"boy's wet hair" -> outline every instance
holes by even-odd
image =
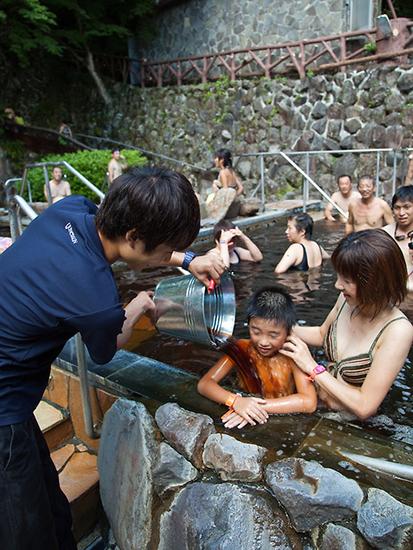
[[[252,318],[261,318],[267,320],[272,321],[285,327],[289,335],[292,328],[296,323],[296,313],[294,304],[291,297],[288,292],[279,286],[265,287],[255,292],[250,301],[247,311],[248,324]]]
[[[391,205],[393,209],[397,201],[404,202],[412,202],[413,204],[413,185],[407,185],[399,188],[396,191],[392,198],[392,202]]]
[[[108,239],[115,240],[125,236],[129,230],[133,232],[133,238],[141,240],[145,245],[145,251],[149,252],[162,244],[170,246],[175,250],[183,250],[191,244],[198,234],[200,226],[200,212],[199,203],[191,184],[186,177],[179,173],[167,169],[147,167],[131,169],[114,180],[96,215],[96,227]]]
[[[304,230],[306,239],[311,239],[313,231],[313,227],[314,223],[312,217],[305,213],[301,213],[299,214],[290,216],[288,219],[289,221],[293,221],[298,231]]]

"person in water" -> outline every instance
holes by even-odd
[[[285,342],[296,320],[295,308],[290,295],[280,287],[262,288],[253,295],[248,310],[248,324],[250,339],[238,340],[233,348],[238,348],[238,352],[223,356],[198,382],[199,393],[215,402],[225,404],[230,410],[222,417],[227,428],[241,428],[248,424],[254,425],[266,423],[269,414],[279,414],[305,412],[310,413],[315,411],[317,404],[316,393],[312,384],[291,359],[282,355],[278,352]],[[220,383],[235,367],[239,384],[243,391],[249,394],[261,394],[261,398],[254,395],[243,395],[228,390],[220,386]]]
[[[346,217],[339,214],[338,218],[342,223],[346,223],[347,219],[349,203],[352,200],[360,197],[360,194],[352,189],[352,179],[350,175],[345,174],[338,176],[337,181],[338,191],[334,192],[331,197],[331,200],[345,213]],[[333,204],[329,203],[325,206],[324,218],[329,221],[337,221],[333,214]]]
[[[308,327],[296,326],[279,353],[293,360],[300,369],[314,380],[320,397],[330,409],[348,411],[365,420],[376,412],[403,366],[413,340],[413,328],[407,317],[397,308],[406,295],[407,270],[403,254],[393,238],[382,230],[364,230],[349,235],[341,240],[332,255],[332,262],[337,274],[336,287],[340,292],[337,302],[321,326]],[[307,346],[323,346],[329,363],[327,368],[316,363]]]
[[[291,244],[273,271],[277,274],[282,274],[289,270],[306,271],[315,267],[319,267],[322,263],[323,259],[328,259],[330,256],[318,243],[312,240],[313,225],[314,225],[313,219],[306,212],[288,217],[286,233],[287,238]]]
[[[395,221],[382,229],[395,239],[403,254],[405,260],[408,273],[407,288],[409,292],[413,291],[413,265],[410,254],[409,245],[413,236],[413,185],[407,185],[398,188],[392,199],[392,209]]]
[[[231,264],[237,264],[242,261],[255,262],[259,262],[264,258],[260,250],[249,237],[245,234],[229,220],[223,219],[214,226],[213,233],[216,246],[209,252],[215,252],[220,254],[227,268]],[[244,245],[239,247],[239,244]]]

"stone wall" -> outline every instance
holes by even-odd
[[[155,37],[149,45],[141,51],[142,56],[150,60],[160,60],[258,46],[334,34],[347,30],[347,17],[346,2],[341,0],[192,0],[179,3],[162,11],[155,19]]]
[[[366,550],[371,547],[407,550],[413,542],[413,508],[400,502],[383,490],[373,488],[363,491],[357,482],[317,462],[294,457],[275,460],[276,450],[241,441],[242,434],[217,433],[212,418],[183,409],[177,404],[167,403],[159,407],[153,417],[141,403],[119,399],[105,416],[98,459],[102,503],[114,535],[108,547],[120,550],[195,550],[199,549],[246,550],[329,550],[336,548],[351,550]]]
[[[235,155],[273,150],[274,155],[265,159],[265,177],[268,199],[283,197],[287,191],[301,188],[302,177],[275,152],[279,150],[347,150],[371,148],[396,148],[413,146],[413,68],[407,69],[385,65],[334,74],[309,76],[305,79],[279,77],[271,80],[266,79],[235,81],[224,80],[204,85],[142,89],[117,85],[112,91],[115,106],[108,110],[92,99],[86,106],[87,114],[79,113],[78,128],[86,124],[88,133],[108,136],[203,167],[212,167],[213,151],[224,146],[232,150]],[[336,176],[345,173],[356,176],[367,172],[376,175],[377,159],[376,154],[350,154],[326,154],[312,159],[310,165],[311,176],[328,192],[334,189]],[[241,158],[236,166],[248,190],[252,189],[260,179],[259,165],[256,158]],[[391,193],[394,154],[381,154],[379,161],[379,175],[380,189],[388,198]],[[398,183],[402,181],[406,165],[406,154],[396,153]],[[205,192],[208,182],[201,186],[201,179],[197,173],[194,179],[197,183],[198,191]],[[304,168],[306,159],[294,158]]]

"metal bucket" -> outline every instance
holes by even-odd
[[[236,308],[234,287],[231,277],[225,273],[221,278],[221,284],[210,293],[206,292],[206,287],[191,275],[168,278],[159,282],[155,289],[154,300],[157,310],[157,318],[156,327],[161,333],[203,344],[217,347],[224,343],[232,334],[234,329]]]

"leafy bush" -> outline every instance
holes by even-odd
[[[107,181],[106,176],[108,163],[111,158],[111,150],[93,150],[91,151],[79,151],[74,153],[58,154],[51,154],[42,158],[39,162],[53,162],[66,161],[84,176],[88,180],[105,193],[107,190]],[[28,177],[31,187],[33,201],[45,201],[43,189],[44,183],[43,168],[29,169]],[[62,166],[63,172],[70,184],[71,188],[73,194],[80,194],[85,196],[95,202],[99,202],[97,195],[87,187],[78,179]],[[148,161],[140,152],[133,150],[123,150],[122,154],[126,160],[129,168],[132,167],[145,165]],[[48,168],[50,179],[52,167]]]

